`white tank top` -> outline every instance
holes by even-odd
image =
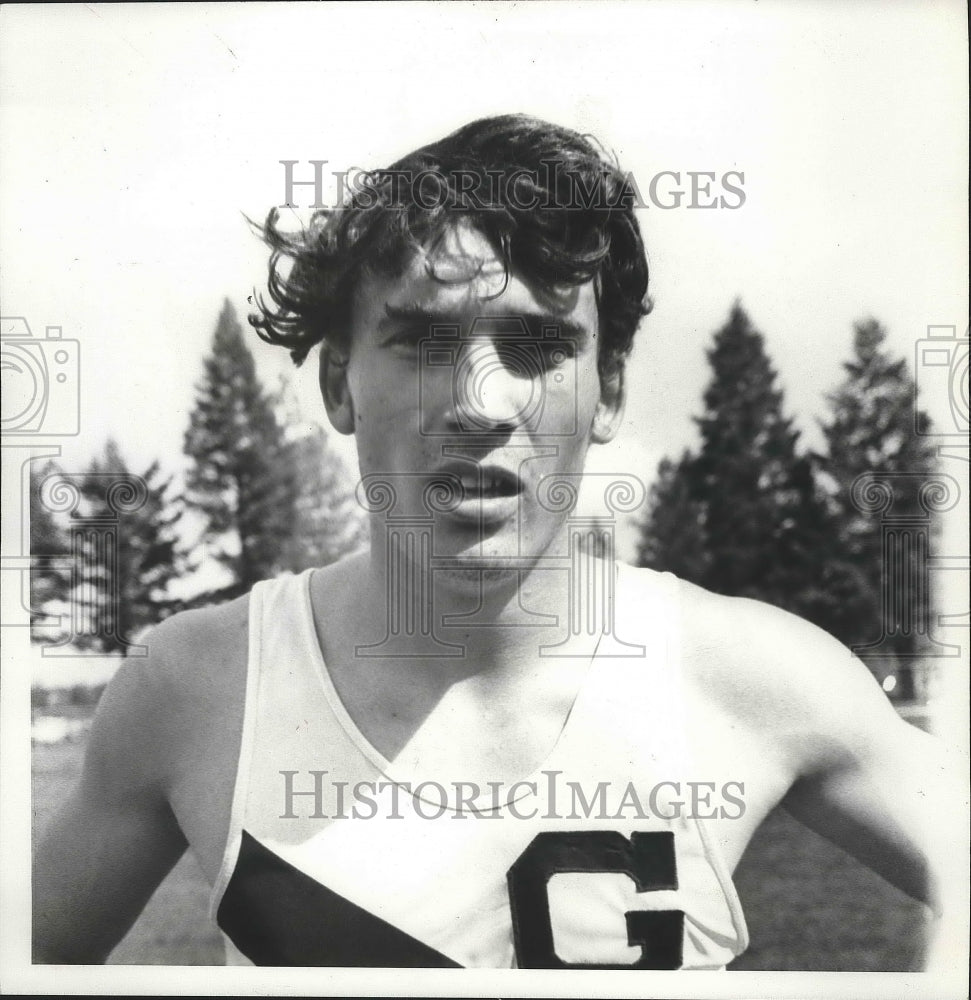
[[[731,877],[701,819],[692,818],[684,776],[690,773],[679,683],[677,580],[673,577],[617,564],[616,635],[639,655],[596,655],[548,759],[521,782],[476,789],[421,779],[382,757],[355,726],[334,688],[317,639],[310,596],[311,571],[258,584],[250,595],[247,685],[242,740],[227,841],[210,908],[226,939],[228,963],[288,966],[455,967],[720,969],[748,946],[746,926]]]

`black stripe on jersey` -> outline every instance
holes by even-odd
[[[217,912],[217,923],[246,957],[258,966],[460,968],[459,964],[367,910],[351,902],[276,855],[244,830],[238,860]]]

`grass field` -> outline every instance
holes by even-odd
[[[731,968],[750,970],[906,971],[920,969],[925,909],[779,810],[758,831],[735,876],[749,926],[752,946]],[[218,933],[207,917],[208,887],[194,858],[188,855],[175,867],[109,961],[113,964],[203,965],[222,964],[222,950]],[[59,742],[34,745],[33,784],[34,835],[38,835],[79,774],[85,737],[78,734]]]

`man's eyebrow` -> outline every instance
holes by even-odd
[[[382,330],[386,329],[395,323],[406,323],[411,326],[422,325],[430,328],[434,326],[459,326],[463,331],[468,330],[474,317],[470,318],[468,314],[459,315],[426,308],[419,303],[413,304],[408,303],[398,306],[384,305],[385,317],[379,321],[378,328]],[[582,341],[589,336],[589,331],[580,323],[551,314],[539,312],[528,312],[503,315],[488,315],[480,318],[500,323],[512,319],[522,319],[534,337],[549,328],[556,328],[560,334]]]
[[[457,321],[456,317],[447,313],[427,309],[419,304],[408,304],[397,306],[386,304],[384,308],[385,317],[378,322],[379,329],[384,329],[396,322],[405,322],[411,325],[423,324],[428,326],[435,325],[456,325]]]

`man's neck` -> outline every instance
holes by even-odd
[[[364,617],[373,633],[387,633],[390,647],[397,640],[402,649],[413,648],[415,658],[431,662],[458,680],[459,675],[516,673],[526,663],[535,663],[544,647],[553,648],[570,638],[571,574],[565,569],[536,568],[507,571],[444,570],[424,573],[403,559],[389,566],[386,559],[372,555],[366,564],[367,581],[359,606],[368,609]],[[578,654],[589,645],[591,655],[594,643],[588,636],[576,643]]]

